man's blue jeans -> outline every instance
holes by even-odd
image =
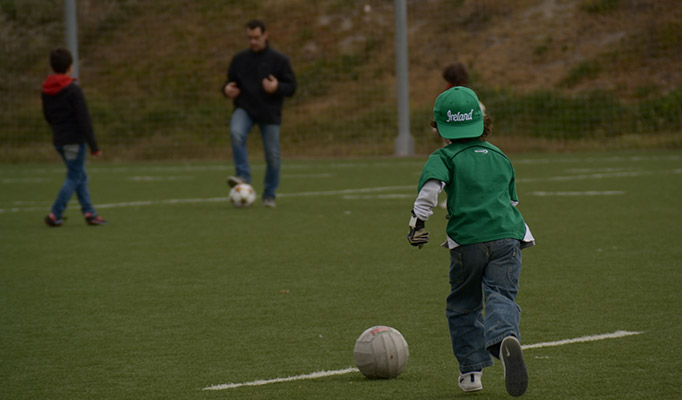
[[[522,260],[519,239],[502,239],[489,242],[461,246],[450,250],[450,275],[451,292],[447,299],[446,311],[454,354],[459,362],[460,371],[464,373],[478,370],[493,365],[493,359],[486,349],[501,342],[506,336],[513,335],[521,340],[519,329],[521,308],[515,302],[518,289]],[[485,317],[483,315],[485,300]]]
[[[247,182],[251,182],[251,171],[248,159],[247,144],[247,137],[249,132],[255,123],[245,110],[237,107],[233,113],[230,125],[233,156],[236,170],[236,175]],[[264,187],[263,198],[270,197],[275,198],[275,192],[279,184],[280,172],[280,148],[279,144],[280,126],[273,124],[266,124],[258,123],[261,134],[263,144],[266,163],[266,170],[264,180]]]
[[[83,214],[88,213],[96,214],[90,198],[88,183],[88,176],[85,169],[86,150],[87,148],[86,143],[55,146],[57,151],[61,156],[67,168],[67,175],[62,187],[59,192],[57,198],[53,204],[51,211],[59,220],[74,192],[76,192],[78,200],[81,206],[81,210]]]

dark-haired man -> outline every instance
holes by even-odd
[[[266,169],[264,180],[263,201],[266,207],[275,207],[276,190],[279,184],[280,170],[280,153],[279,140],[283,99],[293,95],[296,89],[296,78],[287,56],[269,47],[265,24],[259,20],[253,20],[246,24],[246,32],[249,43],[249,48],[238,53],[233,57],[228,70],[227,79],[222,89],[225,96],[233,100],[234,108],[230,125],[232,147],[236,173],[227,180],[231,187],[242,182],[251,183],[251,173],[246,144],[247,135],[255,123],[259,125],[265,153]]]

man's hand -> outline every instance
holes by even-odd
[[[278,86],[278,81],[277,79],[274,75],[270,74],[270,75],[262,80],[262,86],[265,91],[270,94],[274,93],[277,90]]]
[[[240,90],[236,82],[229,82],[226,86],[225,84],[224,91],[225,95],[231,99],[234,99],[240,95]]]
[[[428,243],[429,239],[429,233],[425,229],[425,225],[424,221],[417,218],[412,210],[412,218],[410,219],[409,226],[408,241],[412,246],[416,246],[421,249],[424,245]]]

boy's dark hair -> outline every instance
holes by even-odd
[[[450,143],[465,143],[473,141],[486,141],[487,137],[492,133],[493,125],[493,121],[491,117],[485,114],[484,119],[484,125],[483,132],[480,136],[471,138],[453,139],[445,139],[450,141]],[[437,125],[435,121],[431,119],[430,125],[433,129],[437,130]]]
[[[246,26],[249,30],[253,30],[257,28],[260,28],[262,33],[265,33],[266,29],[265,23],[261,20],[257,19],[253,19],[246,24]]]
[[[68,69],[72,64],[73,61],[71,53],[66,49],[62,48],[58,48],[51,51],[50,56],[50,63],[51,67],[55,73],[62,74],[66,73]]]
[[[468,80],[468,74],[463,64],[458,62],[447,65],[443,71],[442,75],[445,80],[449,83],[454,86],[462,86],[466,84]]]

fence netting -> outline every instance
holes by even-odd
[[[77,0],[79,80],[85,94],[100,146],[111,159],[230,159],[229,121],[233,106],[221,93],[229,62],[236,52],[248,47],[244,24],[254,17],[266,21],[271,46],[289,56],[299,84],[295,96],[285,101],[281,134],[282,153],[288,157],[347,156],[381,156],[394,154],[397,123],[394,2],[389,0],[331,0],[197,1]],[[492,141],[512,151],[617,148],[682,148],[682,3],[675,0],[518,0],[415,0],[407,2],[409,58],[410,127],[417,153],[428,153],[442,144],[429,126],[434,99],[447,86],[441,72],[450,63],[461,62],[468,74],[467,85],[476,91],[494,121]],[[65,47],[64,1],[55,0],[0,0],[0,136],[2,161],[28,161],[54,158],[49,130],[41,111],[40,86],[49,72],[48,57],[51,48]],[[262,155],[258,128],[253,128],[248,144],[255,157]]]

